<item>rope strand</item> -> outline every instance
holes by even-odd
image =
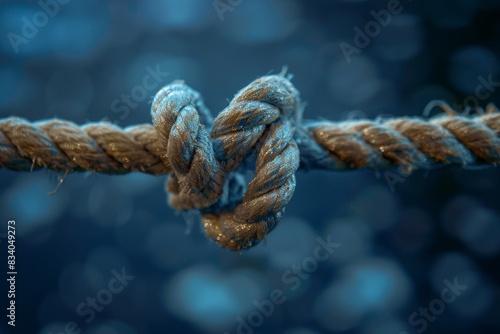
[[[428,169],[443,165],[459,165],[465,168],[480,165],[496,165],[499,161],[500,114],[496,108],[491,114],[467,116],[444,116],[428,120],[417,118],[398,118],[381,121],[364,120],[365,126],[385,129],[396,145],[401,147],[377,145],[376,138],[369,139],[368,130],[358,133],[353,121],[332,122],[328,121],[305,123],[297,129],[294,136],[301,155],[300,169],[350,170],[363,168],[382,169],[406,165],[410,161],[413,168]],[[0,120],[0,168],[23,171],[46,168],[59,172],[90,171],[109,174],[136,172],[158,175],[170,173],[172,168],[168,159],[167,149],[158,138],[154,126],[145,124],[122,128],[106,122],[89,124],[79,127],[73,122],[55,119],[31,123],[23,118],[12,117]],[[413,159],[404,158],[409,152],[415,152]],[[418,154],[423,154],[424,158],[417,159]]]
[[[109,123],[92,123],[80,126],[68,121],[55,119],[31,123],[24,119],[13,117],[0,120],[0,168],[22,171],[45,168],[64,173],[89,170],[95,172],[114,174],[140,172],[157,175],[170,173],[166,185],[170,205],[179,210],[199,209],[203,213],[202,222],[207,235],[220,245],[231,250],[241,250],[257,244],[277,225],[295,189],[295,170],[302,169],[348,170],[366,168],[377,170],[399,166],[405,171],[457,164],[465,168],[476,166],[496,166],[500,161],[500,111],[492,104],[476,115],[460,116],[443,102],[432,102],[428,107],[439,107],[448,113],[431,119],[411,118],[406,117],[372,121],[366,120],[333,122],[327,121],[301,122],[302,106],[298,91],[283,74],[259,78],[239,92],[225,109],[213,120],[199,93],[180,82],[174,82],[158,92],[152,104],[151,113],[154,125],[143,124],[122,129]],[[255,177],[246,187],[240,172],[248,166],[242,163],[255,159]]]

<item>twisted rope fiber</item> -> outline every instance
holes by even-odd
[[[202,221],[206,234],[218,244],[232,250],[241,250],[257,244],[277,225],[295,189],[295,172],[298,168],[307,169],[349,170],[362,168],[379,169],[399,167],[408,172],[418,168],[431,168],[448,165],[459,165],[463,167],[494,166],[500,162],[500,114],[494,105],[488,106],[487,112],[468,116],[459,116],[443,104],[438,104],[449,113],[429,120],[407,117],[373,121],[365,120],[335,122],[323,121],[302,122],[302,106],[298,91],[284,75],[272,75],[257,79],[238,93],[224,110],[213,121],[199,94],[181,82],[175,82],[162,88],[155,96],[151,110],[154,125],[137,125],[123,129],[108,123],[91,123],[80,127],[74,123],[55,119],[31,123],[23,119],[11,117],[0,121],[0,167],[23,171],[46,168],[61,172],[91,171],[113,174],[118,174],[136,171],[157,175],[170,173],[166,185],[170,205],[179,210],[199,209],[202,214]],[[241,173],[253,167],[255,163],[255,176],[247,187]]]

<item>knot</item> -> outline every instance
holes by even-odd
[[[179,210],[185,210],[193,208],[205,208],[214,202],[220,197],[225,177],[225,173],[216,160],[208,132],[200,120],[200,115],[206,123],[211,121],[210,113],[204,104],[199,93],[191,89],[181,82],[175,82],[159,90],[152,103],[151,114],[159,140],[167,150],[166,157],[173,169],[173,173],[169,177],[167,184],[167,189],[170,195],[169,200],[170,205]]]
[[[282,75],[273,75],[259,78],[240,91],[214,121],[209,135],[205,127],[210,128],[210,115],[203,103],[199,94],[182,83],[174,82],[158,92],[153,102],[151,114],[159,139],[167,149],[167,157],[173,169],[167,184],[170,205],[179,210],[200,209],[202,213],[202,223],[207,235],[221,246],[233,250],[241,250],[257,244],[277,225],[295,189],[295,172],[299,166],[299,151],[293,137],[301,109],[299,93],[287,78]],[[242,179],[237,170],[244,162],[255,163],[255,174],[245,191],[241,186]],[[204,118],[205,124],[200,123],[200,118]],[[230,187],[239,189],[226,189]]]

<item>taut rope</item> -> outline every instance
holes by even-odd
[[[166,86],[156,94],[151,111],[154,125],[139,125],[123,129],[109,123],[90,123],[81,127],[71,122],[54,119],[32,123],[16,117],[0,120],[0,168],[28,171],[38,168],[47,168],[64,173],[88,170],[101,173],[118,174],[137,171],[157,175],[170,173],[166,186],[171,206],[179,210],[198,209],[203,213],[202,222],[207,235],[223,247],[233,250],[241,250],[257,244],[277,225],[295,189],[295,171],[300,167],[306,169],[316,168],[334,170],[346,170],[364,168],[381,169],[399,166],[406,170],[447,165],[474,166],[496,166],[500,161],[500,112],[491,104],[485,113],[459,117],[445,105],[440,105],[449,113],[428,120],[416,118],[396,118],[376,121],[362,120],[335,122],[324,121],[306,122],[301,121],[302,107],[298,91],[284,75],[272,75],[257,79],[238,93],[227,107],[213,121],[199,94],[181,82],[175,82]],[[239,171],[250,168],[255,163],[255,175],[247,188]]]

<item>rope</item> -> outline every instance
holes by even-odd
[[[178,81],[166,86],[156,94],[151,110],[153,125],[138,125],[122,129],[109,123],[90,123],[80,127],[72,122],[55,119],[31,123],[23,119],[12,117],[0,121],[0,167],[24,172],[44,167],[63,173],[89,170],[95,172],[114,174],[141,172],[155,175],[170,174],[166,183],[170,205],[179,210],[199,209],[202,214],[202,223],[208,236],[221,246],[233,250],[241,250],[257,244],[277,225],[295,189],[295,170],[302,169],[348,170],[366,168],[377,170],[398,167],[407,172],[420,168],[427,169],[448,165],[459,165],[465,168],[480,166],[496,166],[500,161],[500,112],[493,104],[473,115],[459,116],[444,102],[429,103],[429,109],[438,105],[448,113],[431,119],[401,118],[370,120],[354,120],[338,122],[301,120],[302,106],[298,92],[285,75],[272,75],[257,79],[238,93],[226,108],[213,120],[199,93]],[[242,172],[255,168],[255,176],[246,187]]]

